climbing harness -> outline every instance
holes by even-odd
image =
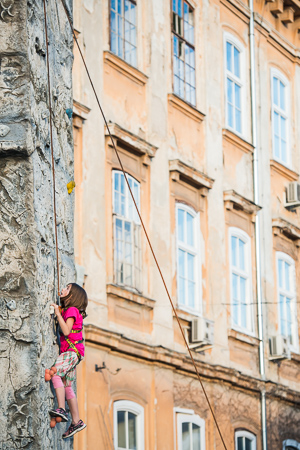
[[[78,350],[75,346],[76,344],[83,343],[84,341],[84,339],[76,341],[73,342],[68,339],[69,338],[65,336],[65,339],[69,346],[67,350],[66,350],[67,352],[70,347],[75,352],[79,359],[78,363],[81,361],[82,357]],[[71,330],[70,334],[76,333],[80,333],[82,330],[82,328],[78,330]],[[63,335],[63,333],[60,333],[60,335]]]
[[[129,191],[137,212],[149,246],[153,257],[160,275],[179,327],[197,376],[205,397],[224,448],[227,450],[227,448],[216,417],[202,381],[197,367],[186,337],[179,319],[164,278],[158,262],[139,210],[137,205],[128,180],[114,140],[112,136],[105,116],[87,66],[76,36],[69,13],[64,0],[61,0],[62,5],[71,28],[72,33],[85,68],[88,77],[97,102],[114,149],[116,155],[128,187]],[[48,69],[49,91],[50,125],[52,131],[51,113],[50,90],[49,64],[48,49],[48,39],[47,41],[47,55]],[[45,22],[46,25],[46,9],[45,0],[43,0],[44,4]],[[53,171],[53,180],[54,178],[54,169]],[[57,266],[58,264],[58,256],[57,258]],[[53,150],[52,152],[52,159],[53,157]],[[56,212],[55,214],[55,221],[56,219]],[[57,239],[56,244],[57,246]]]

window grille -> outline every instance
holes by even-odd
[[[141,292],[141,268],[142,264],[141,257],[141,227],[138,215],[131,197],[124,175],[121,171],[113,171],[113,203],[114,225],[114,261],[115,283],[134,288]],[[127,174],[129,184],[139,209],[140,207],[140,184],[134,178]]]
[[[110,27],[111,51],[124,60],[133,66],[137,67],[137,38],[136,15],[136,2],[133,0],[111,0],[110,23]]]
[[[226,105],[227,127],[240,134],[242,134],[242,86],[241,63],[241,53],[238,47],[228,40],[226,42]]]
[[[173,63],[174,85],[174,93],[194,106],[196,105],[196,92],[195,69],[195,57],[194,34],[194,11],[188,3],[182,0],[173,0],[172,22],[173,40]]]

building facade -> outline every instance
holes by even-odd
[[[74,26],[112,135],[185,334],[189,342],[228,450],[283,450],[300,448],[299,293],[298,289],[300,230],[299,199],[300,84],[299,33],[300,3],[296,0],[256,1],[252,4],[241,0],[186,1],[182,0],[75,0],[74,5]],[[78,371],[78,395],[82,419],[88,423],[87,430],[75,437],[75,449],[92,448],[138,450],[205,450],[224,449],[187,351],[171,306],[136,212],[109,135],[105,127],[78,53],[75,47],[74,73],[75,213],[75,254],[78,273],[89,295],[88,317],[85,321],[86,356]]]

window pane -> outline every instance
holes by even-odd
[[[273,78],[273,103],[277,106],[279,106],[278,97],[278,79],[274,77]]]
[[[111,7],[114,11],[116,8],[116,0],[111,0]]]
[[[285,110],[285,87],[283,83],[281,81],[280,84],[280,108],[283,110]]]
[[[237,241],[238,239],[234,236],[232,236],[231,239],[231,243],[232,261],[232,265],[236,267],[237,267]]]
[[[116,25],[116,16],[115,12],[111,11],[111,30],[115,32],[115,33],[117,32]]]
[[[239,265],[240,269],[245,270],[245,244],[240,238],[239,241]]]
[[[189,424],[188,422],[186,423],[182,423],[182,450],[190,450],[190,437],[189,428]]]
[[[233,128],[234,126],[233,107],[233,82],[229,79],[227,79],[227,105],[228,121],[228,125]]]
[[[136,429],[136,415],[130,412],[128,412],[128,427],[129,445],[129,449],[132,450],[136,450],[137,448]]]
[[[286,262],[284,263],[285,271],[285,286],[286,290],[290,291],[290,276],[289,278],[290,272],[290,265]]]
[[[178,253],[179,259],[179,275],[183,277],[185,277],[185,263],[184,265],[185,259],[185,252],[183,250],[179,250],[179,255]]]
[[[242,112],[238,109],[236,109],[235,112],[235,128],[237,132],[241,133],[242,131],[241,113]]]
[[[239,85],[235,84],[235,106],[236,108],[241,109],[241,87]]]
[[[198,425],[194,424],[192,424],[192,439],[193,441],[192,450],[200,450],[200,428]]]
[[[238,437],[237,442],[237,450],[245,450],[243,444],[243,437]]]
[[[280,326],[281,334],[285,336],[286,336],[286,330],[285,313],[285,304],[284,300],[285,300],[284,296],[280,295],[280,300],[279,304],[280,310]]]
[[[279,115],[274,111],[273,117],[274,123],[273,125],[274,129],[274,152],[276,157],[280,158],[280,149],[279,134],[280,130],[279,129]]]
[[[237,324],[239,323],[239,319],[238,317],[239,313],[238,302],[238,276],[234,274],[232,276],[232,285],[233,307],[232,305],[233,311],[233,321],[236,325]]]
[[[240,77],[240,54],[239,50],[235,47],[234,48],[234,73],[239,79]]]
[[[278,262],[278,275],[279,283],[279,287],[281,288],[285,287],[283,285],[283,267],[284,261],[283,261],[279,259]]]
[[[118,13],[121,14],[122,12],[122,1],[124,0],[117,0],[118,6]]]
[[[240,292],[241,312],[241,321],[240,325],[244,328],[247,328],[247,320],[246,301],[246,279],[242,277],[240,277]]]
[[[192,215],[188,213],[186,214],[187,222],[187,244],[193,246],[194,244],[194,240],[193,223],[194,219]]]
[[[184,216],[185,212],[181,209],[178,209],[177,216],[178,220],[177,220],[178,238],[179,241],[184,242]]]
[[[247,438],[245,438],[245,450],[252,450],[252,447],[251,440]]]
[[[126,448],[126,444],[125,425],[125,411],[119,411],[117,412],[118,432],[118,447],[125,448]]]
[[[226,52],[227,70],[228,70],[232,72],[232,43],[231,45],[228,41],[226,44]]]

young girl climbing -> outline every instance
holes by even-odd
[[[76,397],[72,387],[72,383],[75,379],[76,366],[84,358],[84,343],[82,335],[83,320],[86,316],[86,310],[88,302],[87,295],[84,289],[73,282],[61,291],[61,308],[56,304],[52,304],[60,327],[60,335],[61,343],[60,354],[51,370],[46,369],[45,376],[46,381],[52,380],[55,390],[59,408],[50,410],[49,413],[54,423],[50,426],[55,426],[55,422],[61,421],[68,422],[68,415],[65,409],[65,401],[66,399],[72,416],[72,422],[69,428],[62,436],[63,439],[69,438],[86,427],[86,425],[79,417],[78,405]]]

